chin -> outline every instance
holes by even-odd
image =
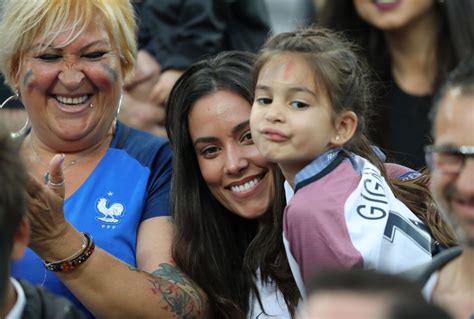
[[[265,208],[245,207],[239,207],[236,211],[235,209],[236,214],[246,219],[251,219],[251,220],[260,218],[261,217],[267,212],[267,208],[268,206],[263,207]]]

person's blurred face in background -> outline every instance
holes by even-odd
[[[431,188],[437,202],[446,218],[452,225],[461,242],[474,249],[474,157],[440,151],[433,153],[432,181]],[[463,146],[471,147],[471,154],[474,147],[474,95],[461,95],[457,88],[451,88],[441,101],[434,126],[435,147],[443,149],[457,149]]]

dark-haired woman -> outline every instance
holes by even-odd
[[[282,240],[282,215],[285,202],[282,177],[277,168],[262,157],[253,143],[249,123],[253,92],[251,73],[254,58],[252,54],[240,52],[227,52],[197,63],[190,67],[177,82],[170,95],[168,104],[167,131],[173,148],[172,209],[175,227],[173,257],[179,267],[188,274],[207,294],[210,307],[210,316],[214,318],[264,318],[268,316],[279,318],[291,318],[295,316],[299,294],[287,261]]]

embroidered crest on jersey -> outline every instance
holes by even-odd
[[[123,204],[116,202],[110,202],[107,198],[103,197],[97,200],[96,209],[101,215],[95,218],[98,220],[110,224],[117,224],[121,222],[125,208]]]

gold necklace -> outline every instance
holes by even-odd
[[[48,169],[43,175],[43,181],[45,185],[49,182],[49,163],[45,162],[39,155],[36,149],[31,136],[30,137],[30,145],[32,150],[35,157],[41,165],[42,165]],[[63,172],[70,167],[76,164],[81,160],[85,157],[81,158],[78,158],[70,161],[65,165],[63,165],[62,170]]]

